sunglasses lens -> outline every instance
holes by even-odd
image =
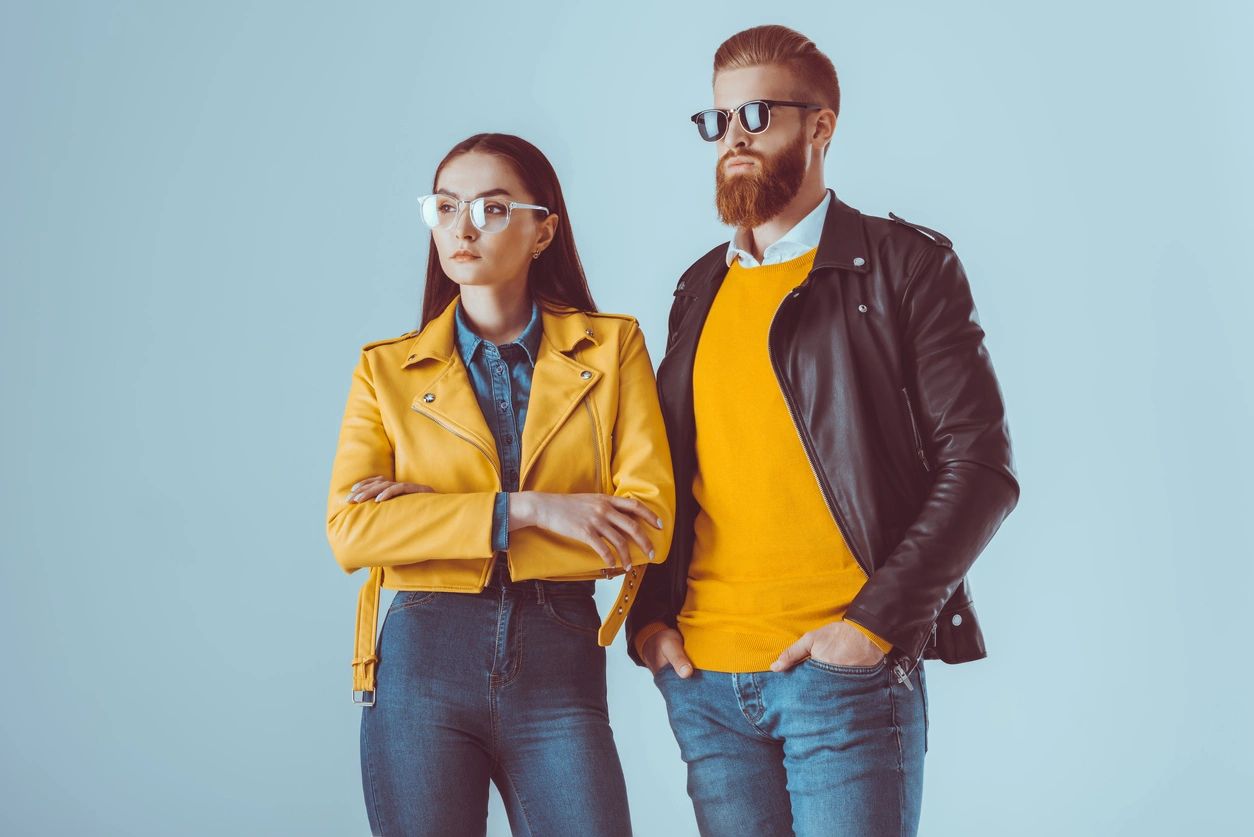
[[[695,120],[701,137],[707,141],[715,141],[721,138],[727,129],[726,116],[723,112],[715,110],[707,110],[699,113]]]
[[[750,133],[759,133],[765,130],[769,121],[769,108],[764,102],[749,102],[744,105],[739,112],[741,123],[745,130]]]

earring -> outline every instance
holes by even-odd
[[[540,251],[534,251],[532,255],[533,260],[538,258],[540,254]]]

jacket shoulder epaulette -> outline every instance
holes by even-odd
[[[894,221],[921,233],[935,244],[952,249],[952,243],[950,239],[938,231],[929,228],[906,220],[889,211],[888,215]]]
[[[623,321],[629,323],[633,323],[638,322],[638,318],[632,315],[627,314],[603,312],[589,312],[589,316],[600,318],[611,318]]]
[[[396,342],[416,336],[420,330],[416,329],[397,336],[378,340],[367,343],[362,346],[362,351],[366,351],[376,347]]]

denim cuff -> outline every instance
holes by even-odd
[[[492,522],[492,547],[494,551],[503,551],[508,549],[509,541],[509,495],[505,492],[498,492],[495,501]]]

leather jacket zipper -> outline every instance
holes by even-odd
[[[599,439],[598,426],[594,417],[591,406],[588,400],[584,398],[583,405],[590,421],[592,436],[594,461],[596,482],[600,489],[604,493],[614,493],[611,491],[607,491],[602,479],[601,450],[599,444]]]
[[[468,442],[482,453],[488,461],[496,478],[496,489],[499,493],[503,489],[503,484],[498,467],[493,463],[491,454],[480,444],[472,438],[460,432],[431,414],[420,409],[415,405],[411,405],[411,409],[418,414],[428,418],[454,435]],[[480,581],[481,584],[486,584],[495,562],[491,561],[486,564],[486,570]],[[513,568],[511,556],[507,552],[507,560],[512,575]]]
[[[810,280],[809,275],[803,284],[796,287],[779,303],[768,330],[768,356],[773,371],[783,394],[790,416],[803,444],[809,465],[831,514],[851,553],[869,579],[872,571],[861,557],[838,512],[835,504],[817,470],[812,441],[806,429],[797,419],[792,393],[787,383],[781,375],[772,347],[771,336],[781,311],[788,300],[797,298]],[[924,640],[913,656],[897,653],[892,670],[897,680],[910,691],[914,691],[909,677],[920,658],[929,638],[926,634]],[[935,622],[931,629],[935,632]]]
[[[855,544],[849,536],[848,531],[837,510],[835,504],[818,472],[815,462],[816,458],[813,448],[813,444],[808,432],[797,418],[792,392],[780,373],[776,358],[772,350],[771,336],[780,313],[787,301],[798,297],[806,283],[795,287],[778,306],[768,329],[768,339],[767,343],[768,355],[774,375],[783,394],[790,417],[799,435],[806,453],[806,458],[816,482],[842,537],[859,565],[869,579],[872,571],[859,554]]]
[[[925,470],[930,472],[931,468],[926,456],[922,442],[922,438],[917,425],[914,412],[907,387],[902,387],[901,390],[905,399],[907,411],[910,422],[914,442],[917,454]]]
[[[472,438],[458,431],[446,423],[437,418],[433,415],[420,409],[414,405],[410,407],[417,413],[428,418],[455,435],[471,444],[483,454],[490,464],[492,464],[494,473],[497,478],[497,491],[503,490],[503,486],[497,466],[493,462],[491,455],[482,445]]]

